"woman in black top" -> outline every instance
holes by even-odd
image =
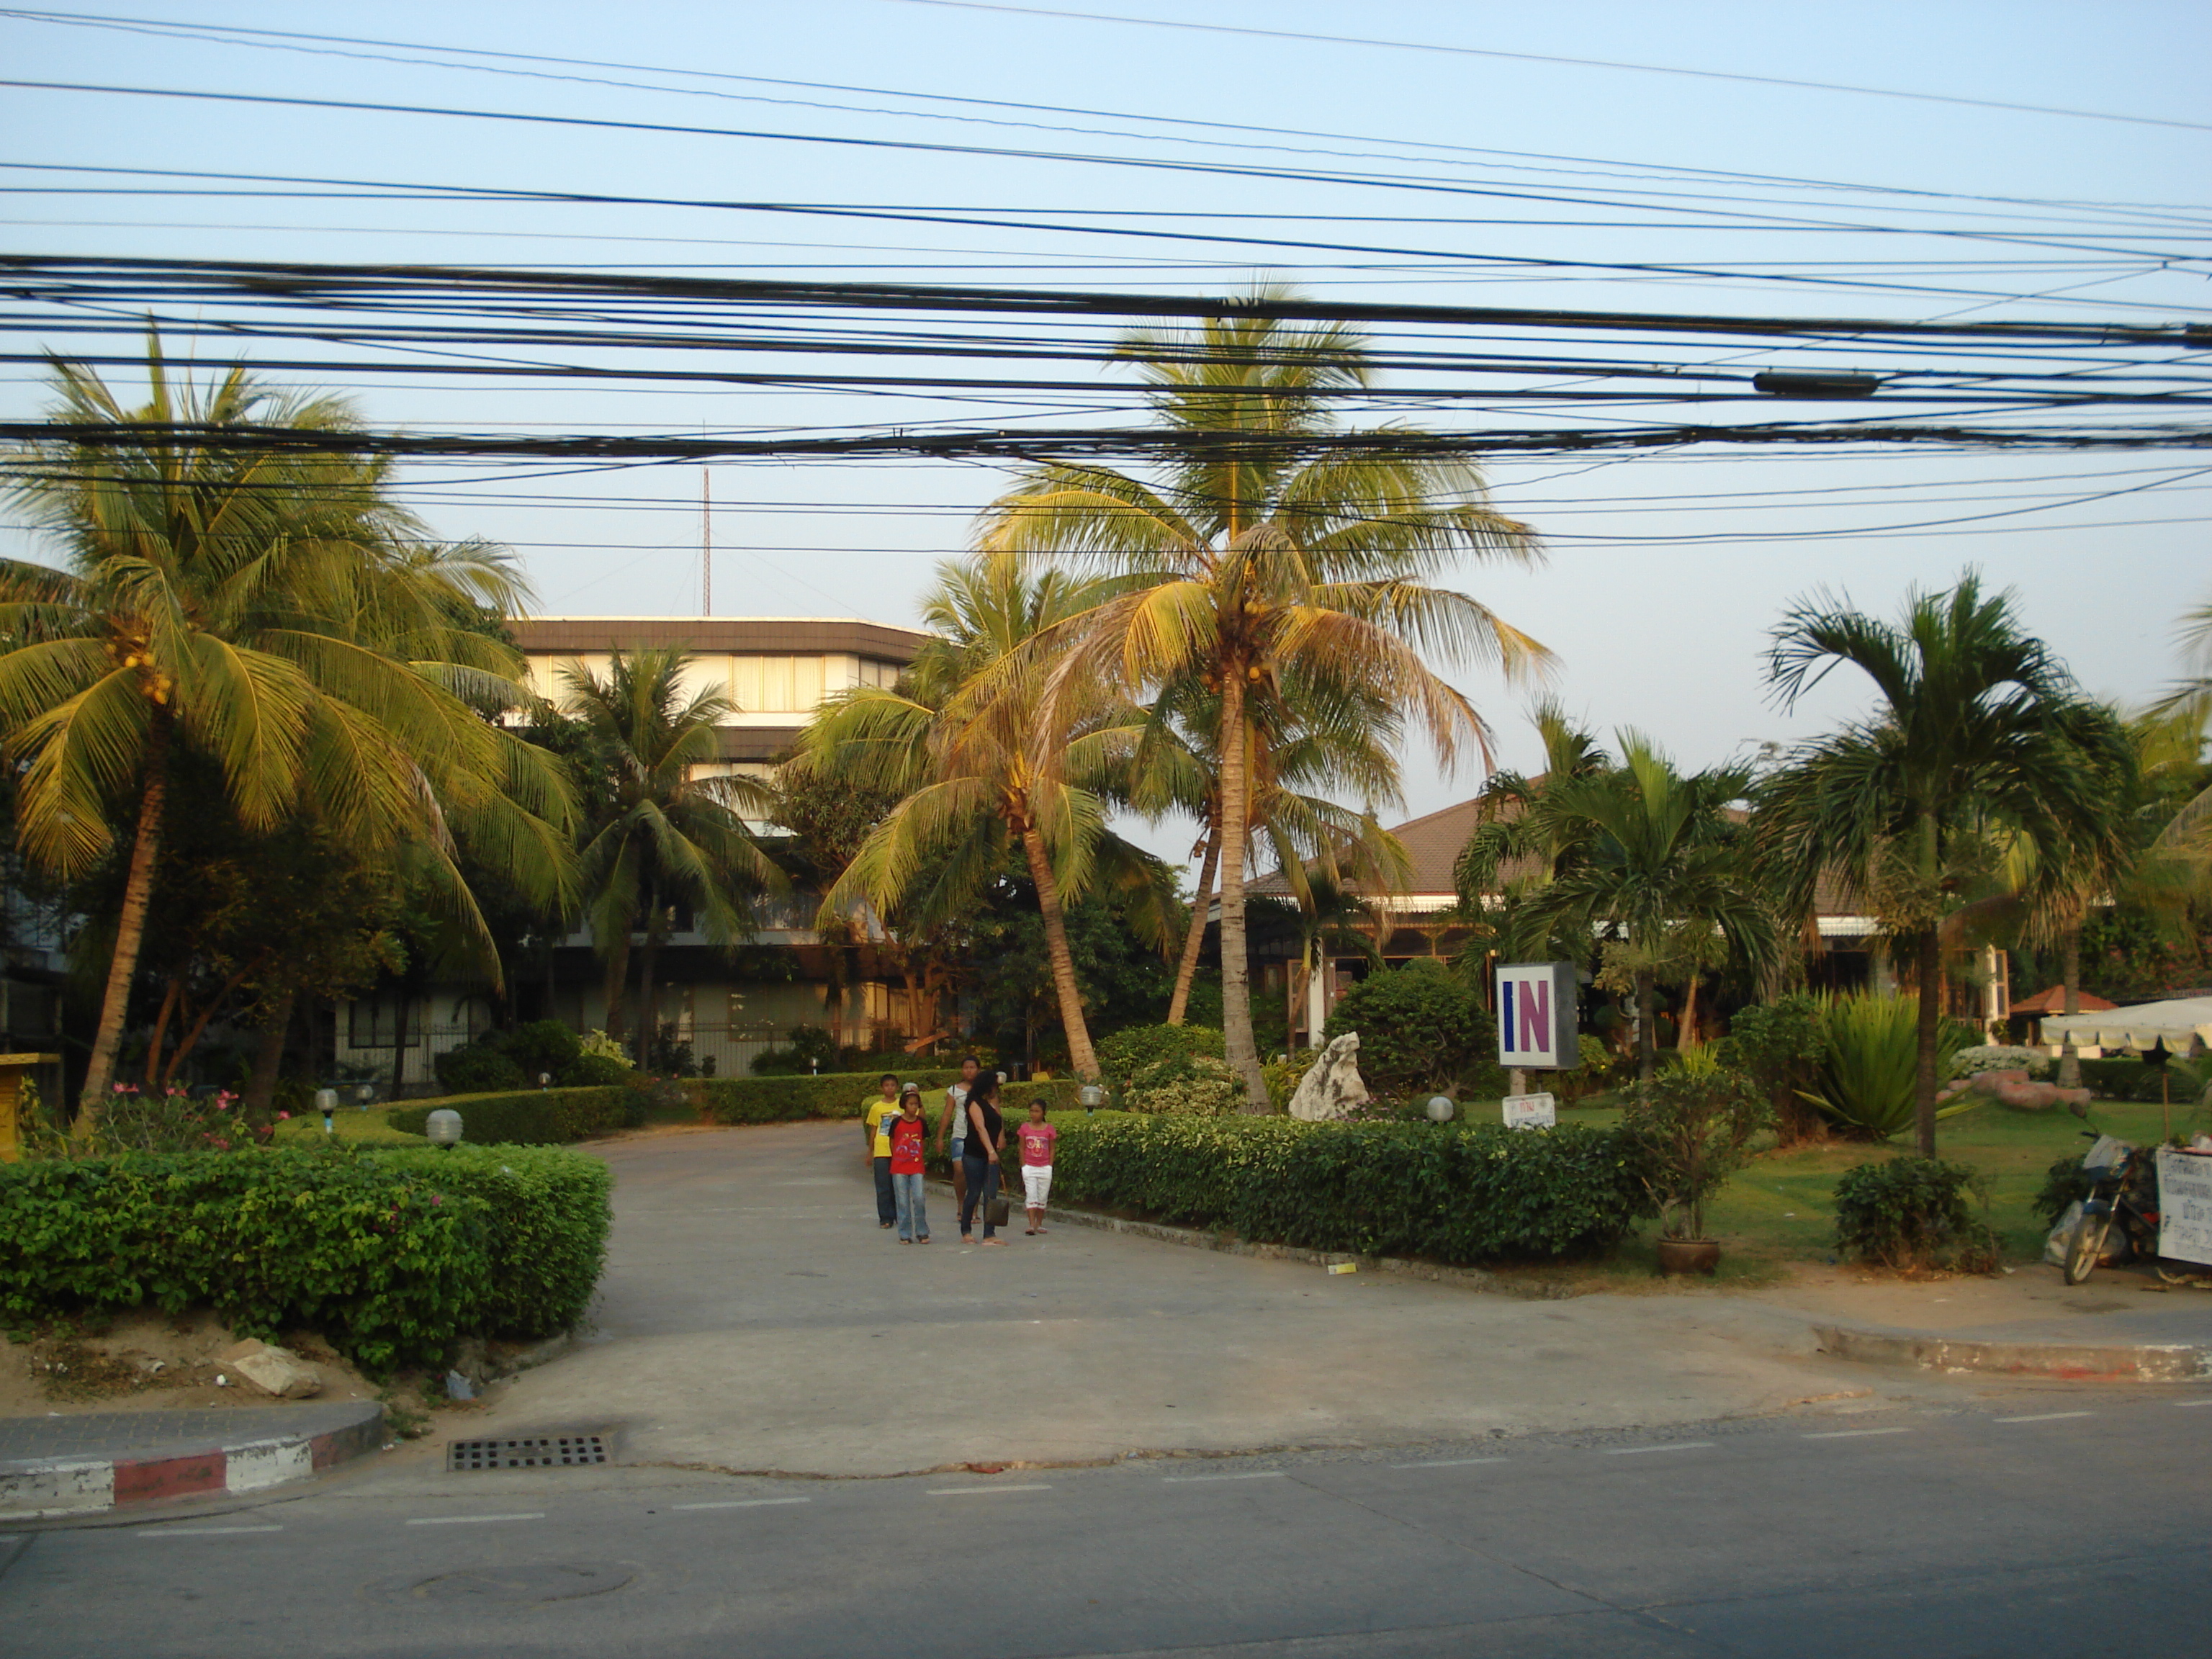
[[[991,1205],[996,1195],[1005,1133],[1003,1120],[998,1103],[1000,1077],[994,1071],[979,1073],[969,1091],[965,1107],[968,1118],[963,1158],[965,1188],[960,1212],[960,1236],[964,1241],[971,1238],[971,1222],[979,1202],[984,1215],[983,1244],[1002,1246],[991,1218]]]

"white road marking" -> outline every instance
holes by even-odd
[[[1647,1453],[1669,1452],[1690,1449],[1711,1449],[1715,1443],[1671,1443],[1662,1444],[1632,1447],[1599,1449],[1603,1455],[1633,1455]]]
[[[1391,1469],[1398,1470],[1464,1467],[1476,1465],[1502,1463],[1509,1460],[1502,1457],[1480,1457],[1451,1460],[1433,1460],[1430,1462],[1390,1465]]]
[[[544,1518],[544,1512],[459,1516],[413,1518],[404,1523],[410,1526],[481,1523],[530,1521]]]
[[[2169,1402],[2177,1408],[2189,1408],[2201,1407],[2212,1407],[2212,1399],[2202,1399],[2183,1401]]]
[[[1182,1477],[1164,1477],[1164,1484],[1184,1484],[1279,1478],[1285,1478],[1283,1471],[1263,1471]]]
[[[1912,1428],[1901,1426],[1849,1431],[1826,1431],[1804,1434],[1802,1437],[1810,1440],[1820,1440],[1850,1437],[1861,1437],[1900,1434],[1912,1432]]]
[[[926,1495],[935,1497],[952,1497],[1050,1490],[1050,1486],[1045,1482],[994,1486],[977,1486],[943,1489],[927,1489]]]
[[[155,1527],[135,1529],[134,1535],[141,1537],[201,1536],[276,1533],[284,1530],[284,1526],[269,1525],[179,1528],[175,1527]]]
[[[811,1500],[805,1497],[786,1497],[738,1500],[731,1500],[678,1504],[671,1506],[673,1510],[683,1511],[738,1509],[752,1507],[805,1504]]]
[[[2000,1424],[2014,1424],[2033,1423],[2089,1417],[2094,1415],[2093,1412],[2082,1410],[1995,1419],[1994,1422]]]

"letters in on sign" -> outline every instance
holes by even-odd
[[[1571,1068],[1579,1063],[1577,1008],[1577,969],[1572,962],[1501,965],[1497,970],[1497,1001],[1500,1065],[1508,1068],[1538,1069]]]
[[[1547,1091],[1526,1095],[1504,1097],[1502,1103],[1504,1123],[1509,1127],[1518,1128],[1553,1127],[1557,1122],[1554,1097]]]
[[[2160,1147],[2157,1154],[2160,1230],[2158,1249],[2161,1256],[2188,1262],[2212,1264],[2212,1156]]]

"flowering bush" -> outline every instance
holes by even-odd
[[[2006,1045],[1985,1045],[1961,1048],[1951,1057],[1948,1073],[1953,1079],[1965,1079],[1991,1071],[2019,1069],[2027,1071],[2032,1079],[2045,1079],[2052,1073],[2054,1063],[2050,1056],[2035,1048]]]
[[[226,1091],[199,1098],[176,1086],[143,1090],[137,1085],[116,1084],[88,1134],[76,1138],[39,1120],[44,1132],[29,1136],[33,1155],[52,1158],[103,1157],[123,1152],[229,1152],[268,1145],[274,1125],[253,1125],[247,1121],[234,1094]]]

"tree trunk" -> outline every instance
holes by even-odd
[[[143,943],[166,805],[167,763],[173,720],[167,708],[157,706],[151,715],[143,752],[144,778],[138,818],[118,919],[117,935],[73,1134],[87,1138],[97,1128],[104,1102],[112,1089],[128,1005]]]
[[[637,1004],[636,1057],[640,1066],[651,1071],[653,1052],[658,1041],[659,1015],[654,983],[658,957],[665,929],[665,915],[657,888],[648,889],[644,945],[640,955],[640,985]]]
[[[1682,1051],[1696,1046],[1698,1041],[1697,1021],[1697,1006],[1699,975],[1693,970],[1688,978],[1678,1026],[1678,1051]]]
[[[1073,1064],[1080,1079],[1094,1083],[1100,1076],[1098,1065],[1087,1029],[1065,923],[1065,915],[1056,881],[1041,836],[1033,829],[1024,825],[1018,832],[1036,891],[1058,1004]]]
[[[2063,1015],[2080,1012],[2079,998],[2081,928],[2078,921],[2068,926],[2062,933]],[[2058,1086],[2075,1089],[2081,1086],[2080,1060],[2075,1043],[2069,1034],[2063,1046],[2057,1078]]]
[[[1246,935],[1244,859],[1249,823],[1249,807],[1243,664],[1224,665],[1220,720],[1221,900],[1220,945],[1225,1059],[1245,1080],[1248,1113],[1266,1114],[1273,1111],[1252,1030]]]
[[[1931,927],[1921,935],[1917,947],[1918,995],[1917,1043],[1916,1113],[1919,1152],[1930,1158],[1936,1155],[1936,1100],[1937,1086],[1936,1065],[1943,983],[1941,942],[1937,932]]]
[[[1185,1022],[1188,999],[1200,958],[1219,857],[1221,842],[1217,813],[1215,823],[1210,827],[1194,906],[1194,914],[1188,928],[1166,1020],[1167,1024],[1179,1026]]]
[[[183,981],[181,975],[172,975],[149,1038],[143,1072],[143,1082],[149,1089],[160,1081],[160,1059],[170,1019],[180,999]]]
[[[626,917],[607,956],[605,982],[605,1031],[608,1036],[620,1042],[628,1022],[626,1001],[631,931],[635,918]]]
[[[1638,1027],[1637,1039],[1639,1083],[1650,1083],[1656,1071],[1656,975],[1650,969],[1638,969],[1634,975],[1634,992],[1637,1006]]]
[[[269,1122],[295,1005],[295,994],[288,990],[277,1000],[261,1030],[255,1060],[240,1105],[246,1123],[258,1127]]]
[[[405,1055],[410,983],[404,978],[398,986],[395,1015],[393,1100],[404,1098]]]

